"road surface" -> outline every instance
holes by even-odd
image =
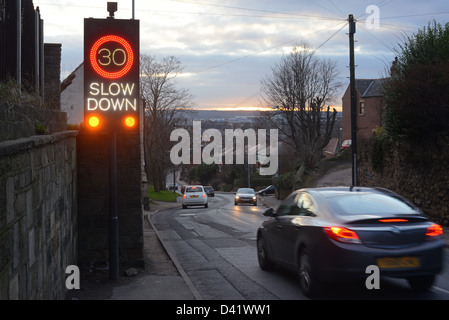
[[[209,208],[197,207],[182,209],[180,202],[178,208],[164,210],[151,215],[151,219],[158,232],[160,238],[170,255],[180,267],[200,299],[213,300],[285,300],[307,299],[300,290],[296,275],[280,268],[270,272],[262,271],[258,265],[256,251],[256,230],[266,218],[262,215],[266,208],[259,201],[258,206],[244,205],[234,206],[232,193],[216,193],[216,196],[209,199]],[[333,285],[328,288],[323,297],[327,299],[449,299],[449,254],[445,248],[445,272],[438,277],[435,285],[430,291],[421,293],[411,290],[406,281],[401,279],[383,279],[379,290],[368,290],[363,283]]]

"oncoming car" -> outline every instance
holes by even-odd
[[[428,289],[434,282],[435,275],[441,271],[444,242],[441,236],[443,232],[442,227],[426,218],[418,208],[400,196],[388,190],[379,188],[345,187],[329,188],[303,189],[294,192],[284,200],[276,211],[269,209],[263,215],[271,217],[260,226],[257,233],[257,253],[260,267],[265,270],[270,269],[275,264],[280,264],[295,270],[299,274],[300,286],[305,295],[312,296],[318,294],[323,284],[329,281],[348,279],[356,277],[366,278],[366,267],[373,265],[379,268],[380,276],[406,278],[412,288],[420,290]]]
[[[255,207],[257,204],[257,197],[254,189],[250,188],[239,188],[235,194],[234,203],[234,205],[238,205],[240,203],[249,203],[254,205]]]
[[[201,205],[205,207],[206,209],[208,206],[208,198],[206,193],[204,190],[203,186],[197,185],[193,185],[195,186],[187,186],[185,187],[185,191],[182,198],[182,208],[186,210],[187,206],[194,205]]]

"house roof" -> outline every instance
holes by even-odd
[[[76,76],[76,71],[84,65],[84,62],[82,62],[70,75],[61,82],[61,87],[60,91],[63,92],[72,82],[72,81]]]
[[[375,97],[382,96],[382,91],[383,81],[387,78],[382,78],[380,79],[356,79],[355,81],[355,85],[358,91],[359,91],[362,98],[371,97]]]

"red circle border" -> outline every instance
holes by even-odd
[[[105,78],[112,79],[116,79],[120,78],[129,72],[133,64],[134,60],[134,54],[131,45],[123,38],[119,36],[113,35],[107,35],[100,38],[95,42],[90,51],[90,61],[92,66],[96,73]],[[124,47],[126,51],[128,56],[128,60],[124,67],[120,70],[115,72],[108,72],[102,69],[98,63],[96,57],[97,51],[101,45],[107,42],[112,42],[116,42],[120,44]]]

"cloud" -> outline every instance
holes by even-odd
[[[248,105],[258,104],[256,95],[262,78],[269,73],[270,69],[283,55],[288,53],[295,41],[307,40],[313,48],[319,48],[317,55],[338,61],[341,81],[346,82],[349,75],[349,46],[346,26],[337,32],[345,23],[349,13],[353,13],[357,20],[356,45],[356,78],[372,78],[380,76],[394,58],[396,45],[433,19],[443,22],[448,19],[449,15],[440,14],[448,11],[446,0],[422,1],[397,1],[391,0],[377,1],[380,11],[380,29],[370,30],[365,23],[370,14],[366,12],[366,7],[374,2],[370,0],[315,0],[311,1],[283,0],[278,1],[266,0],[251,1],[247,0],[192,0],[187,1],[135,0],[136,9],[135,16],[140,20],[141,52],[155,56],[159,59],[169,56],[176,56],[184,65],[187,76],[179,78],[179,85],[190,90],[195,96],[195,101],[201,106],[234,106],[245,100]],[[94,0],[34,0],[35,6],[39,5],[44,23],[45,42],[62,42],[62,65],[63,73],[75,68],[82,62],[83,22],[86,17],[104,18],[108,15],[105,2]],[[131,0],[118,0],[117,19],[131,19]],[[432,15],[420,15],[424,13],[437,13]]]

